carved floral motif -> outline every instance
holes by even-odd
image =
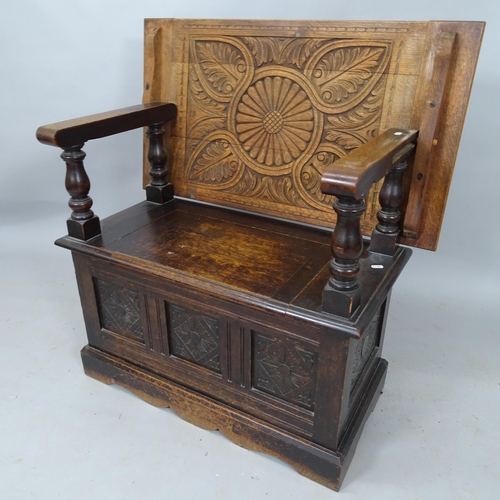
[[[175,305],[169,304],[168,309],[169,325],[168,325],[171,347],[171,354],[181,358],[211,369],[220,373],[219,340],[219,322],[214,318],[202,315],[186,308]]]
[[[136,292],[100,279],[96,279],[96,289],[99,305],[99,314],[102,327],[114,332],[143,341],[143,332],[142,323],[140,315],[139,296]]]
[[[311,138],[313,126],[313,115],[311,103],[303,89],[296,83],[288,78],[268,76],[258,81],[247,89],[238,106],[238,111],[236,115],[236,129],[239,140],[251,158],[270,167],[274,165],[280,166],[293,161],[304,151]]]
[[[298,347],[286,340],[279,340],[254,332],[254,346],[253,386],[257,388],[286,400],[300,405],[312,410],[314,405],[314,385],[317,357],[315,353]]]
[[[376,46],[352,46],[341,46],[326,53],[313,68],[312,75],[312,81],[317,87],[321,96],[325,102],[332,104],[338,104],[349,100],[362,92],[369,82],[377,79],[377,71],[387,51],[386,47]]]
[[[293,206],[302,211],[309,210],[313,217],[332,217],[331,198],[321,193],[319,181],[326,166],[364,143],[378,133],[387,80],[386,75],[393,43],[350,39],[248,37],[226,36],[198,39],[192,38],[188,79],[187,129],[189,136],[185,148],[186,181],[213,193],[213,199],[227,199],[243,207],[257,205],[262,201],[280,216],[279,205]],[[365,217],[374,217],[370,210]]]
[[[235,186],[231,188],[231,192],[237,195],[241,195],[249,199],[256,198],[281,204],[285,204],[296,207],[302,207],[306,208],[309,206],[298,193],[294,188],[292,179],[288,175],[284,175],[277,177],[270,177],[259,175],[250,169],[246,169],[243,174],[240,180]]]
[[[203,74],[214,91],[223,94],[229,94],[233,92],[239,81],[244,75],[246,66],[241,53],[234,45],[228,43],[212,41],[214,42],[197,42],[196,47],[197,59],[203,71]]]
[[[220,183],[225,181],[233,176],[237,171],[241,162],[235,157],[226,140],[209,142],[202,152],[198,157],[198,162],[193,166],[192,178],[196,180],[200,180],[213,183],[213,182]]]
[[[342,156],[342,152],[320,151],[312,157],[310,161],[304,166],[301,172],[301,181],[303,186],[311,196],[311,198],[315,199],[324,205],[331,207],[333,201],[333,197],[322,193],[320,187],[321,176],[325,169],[337,159]]]
[[[290,64],[296,67],[297,69],[302,70],[312,54],[316,52],[318,48],[325,44],[325,39],[284,39],[269,37],[243,37],[243,41],[250,49],[255,59],[256,66],[260,67],[266,64],[273,63],[277,65],[286,65]]]

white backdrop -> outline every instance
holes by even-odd
[[[34,212],[42,218],[44,210],[57,210],[52,204],[66,204],[66,194],[63,187],[64,165],[58,158],[57,150],[41,146],[33,137],[38,125],[139,103],[142,97],[143,35],[143,17],[192,17],[322,19],[399,19],[408,20],[447,19],[484,20],[488,22],[457,163],[438,254],[426,256],[420,251],[414,260],[419,276],[430,270],[431,277],[442,271],[457,282],[453,289],[468,293],[481,290],[481,296],[487,299],[489,287],[498,285],[499,267],[494,264],[500,232],[495,229],[496,197],[500,181],[497,165],[500,147],[498,118],[500,110],[499,88],[500,76],[500,4],[489,0],[407,1],[324,1],[257,0],[246,2],[184,0],[180,2],[165,2],[146,0],[140,2],[87,0],[81,2],[54,0],[47,2],[21,0],[1,6],[0,11],[2,60],[0,133],[0,202],[6,212]],[[87,168],[93,185],[91,193],[96,212],[101,218],[141,198],[139,170],[141,147],[138,130],[124,135],[86,144]],[[62,228],[67,212],[61,208]]]
[[[98,387],[79,372],[78,350],[85,342],[69,255],[51,244],[64,233],[68,197],[63,185],[65,168],[57,149],[40,145],[34,135],[39,125],[140,103],[142,95],[143,21],[145,17],[426,20],[431,19],[483,20],[488,21],[437,254],[417,250],[396,287],[384,355],[392,362],[385,393],[367,428],[342,494],[347,498],[397,498],[496,498],[488,493],[500,487],[498,456],[500,437],[495,417],[500,409],[499,328],[500,268],[497,256],[500,243],[497,202],[500,183],[498,163],[500,156],[500,3],[489,0],[370,1],[366,0],[254,0],[250,2],[185,0],[180,1],[20,0],[0,5],[0,242],[2,254],[1,333],[0,371],[5,400],[5,413],[0,408],[0,428],[10,439],[0,456],[0,492],[6,498],[78,498],[87,490],[96,498],[105,491],[109,498],[159,497],[174,481],[183,492],[171,498],[188,498],[187,493],[209,498],[330,498],[330,492],[294,474],[275,460],[249,454],[229,460],[233,449],[214,433],[205,433],[137,404],[134,412],[147,412],[152,421],[165,419],[182,433],[211,441],[214,450],[226,450],[209,465],[226,471],[236,464],[273,471],[259,482],[228,477],[232,488],[222,487],[214,475],[200,473],[196,448],[185,450],[185,468],[171,475],[162,469],[140,488],[129,490],[133,469],[148,477],[140,463],[114,464],[109,446],[122,453],[119,442],[107,443],[108,433],[99,437],[107,446],[111,480],[102,476],[103,457],[63,453],[68,446],[82,447],[84,431],[72,427],[47,446],[47,431],[54,423],[51,412],[45,415],[47,423],[38,427],[30,420],[31,404],[56,412],[67,411],[67,398],[99,394],[100,399],[89,402],[101,408],[116,397],[129,413],[136,400],[115,388]],[[134,131],[86,144],[86,167],[91,179],[95,213],[102,218],[143,199],[141,184],[141,132]],[[75,378],[56,378],[48,368],[61,359],[71,363]],[[135,452],[152,472],[151,454],[138,443]],[[48,351],[48,346],[67,346],[67,353],[56,359]],[[394,441],[381,439],[377,431],[386,436],[394,426],[399,431]],[[68,418],[84,414],[82,428],[89,426],[88,406]],[[427,434],[426,449],[418,446],[421,426]],[[431,404],[436,412],[435,421],[423,409]],[[87,460],[91,465],[85,473],[80,467]],[[165,459],[159,450],[155,465]],[[51,404],[54,390],[60,399]],[[202,474],[196,483],[191,475]]]

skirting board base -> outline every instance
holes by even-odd
[[[158,407],[170,407],[178,416],[199,427],[210,430],[218,430],[235,443],[248,449],[269,454],[285,461],[303,475],[329,488],[338,491],[352,458],[366,420],[373,409],[383,388],[388,365],[387,361],[380,359],[364,394],[347,428],[343,439],[337,451],[332,451],[250,415],[125,361],[86,345],[81,352],[85,373],[90,376],[107,384],[118,384],[133,392],[147,402]]]

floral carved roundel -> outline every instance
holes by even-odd
[[[268,76],[258,80],[247,89],[237,107],[236,120],[236,131],[241,145],[251,158],[260,164],[268,166],[281,166],[292,162],[300,156],[308,145],[312,135],[314,114],[311,103],[304,90],[295,82],[288,78],[277,76],[273,77]]]
[[[380,127],[393,41],[316,36],[285,37],[214,35],[199,35],[191,37],[189,56],[183,60],[181,82],[187,82],[178,120],[180,142],[179,161],[184,161],[185,169],[181,175],[186,185],[183,194],[214,203],[227,202],[232,206],[281,216],[285,213],[294,213],[297,220],[332,223],[331,197],[321,192],[321,175],[329,165],[376,135]],[[372,204],[371,214],[376,212],[376,202]]]

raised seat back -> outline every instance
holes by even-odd
[[[177,118],[166,141],[170,154],[171,180],[178,196],[330,228],[335,225],[333,197],[320,192],[320,180],[325,167],[390,127],[419,129],[419,136],[414,163],[406,175],[406,199],[400,243],[428,249],[436,248],[484,25],[478,22],[316,22],[149,19],[145,22],[145,103],[158,101],[175,103],[178,108]],[[363,234],[370,235],[375,223],[381,182],[375,184],[366,199],[367,209],[362,221]],[[145,183],[149,182],[149,163],[145,161]]]

